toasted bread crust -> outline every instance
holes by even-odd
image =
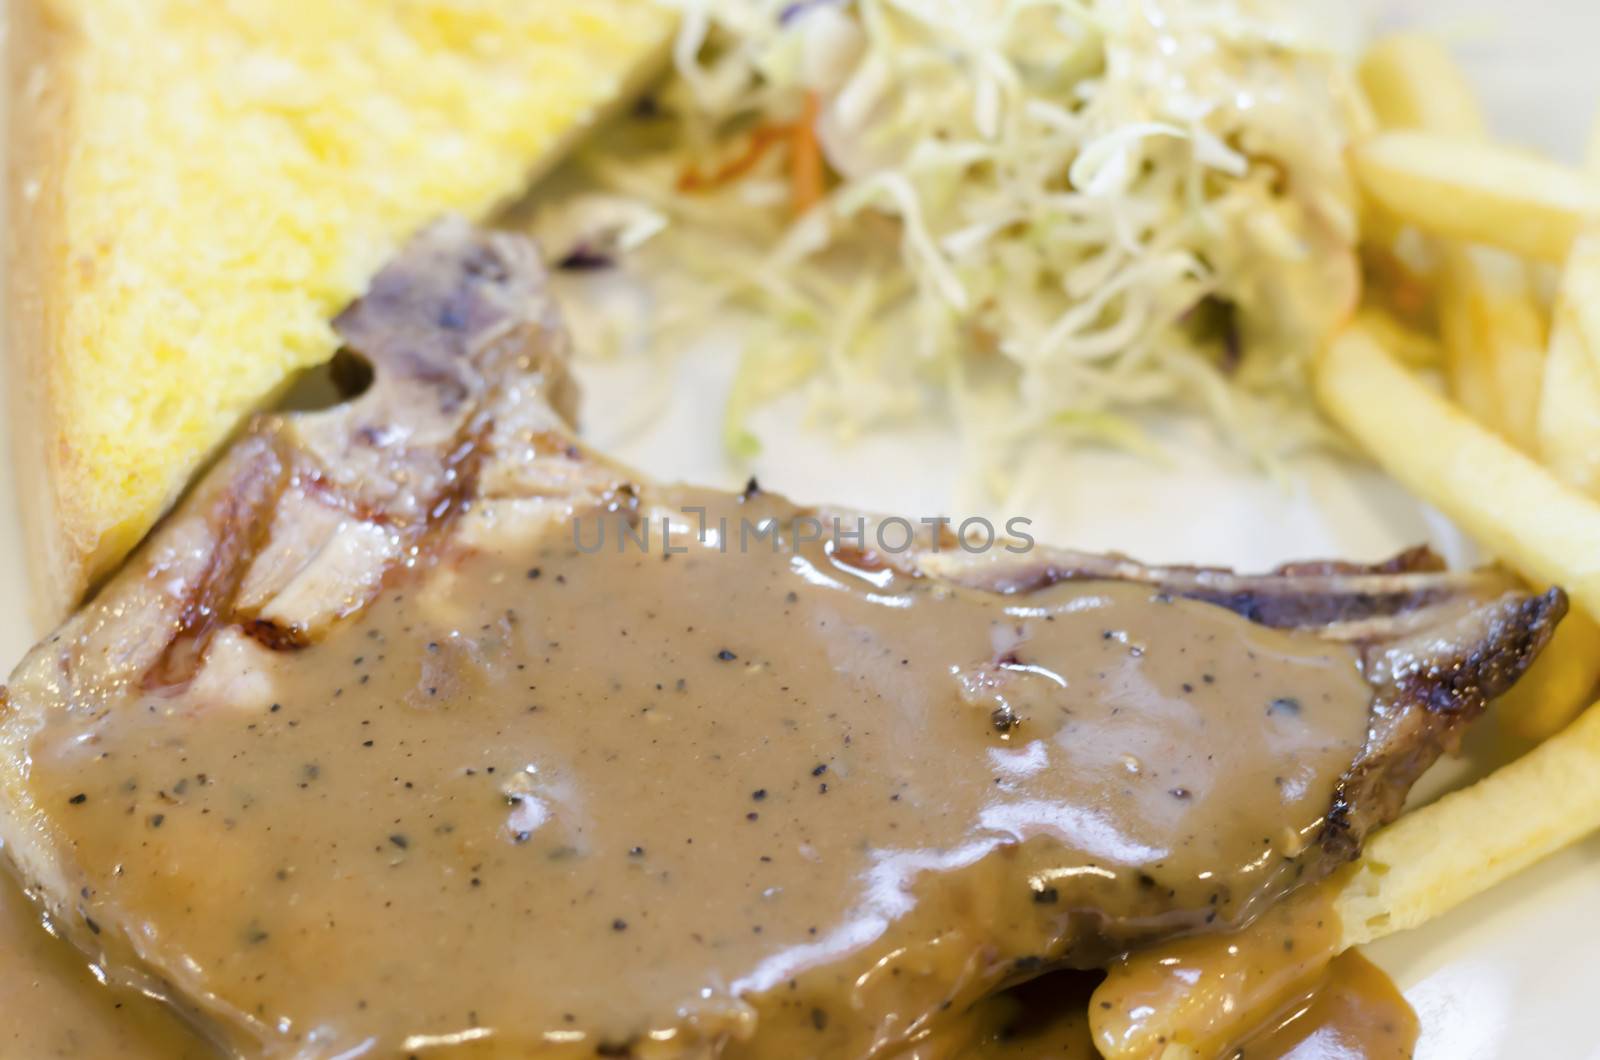
[[[67,514],[57,469],[61,458],[62,427],[53,395],[58,384],[52,339],[59,313],[59,291],[50,283],[60,254],[63,174],[72,106],[61,72],[76,45],[72,28],[62,23],[46,0],[16,0],[10,5],[7,53],[8,86],[7,144],[5,362],[13,461],[31,576],[30,617],[38,629],[53,626],[86,591],[89,554],[94,546],[92,528],[76,524]]]
[[[107,577],[252,413],[270,404],[298,374],[332,356],[337,341],[328,322],[404,239],[443,212],[482,217],[515,198],[583,132],[658,69],[671,36],[672,14],[646,0],[590,0],[577,18],[569,5],[501,0],[471,6],[503,43],[479,50],[444,0],[395,5],[376,0],[337,4],[325,28],[315,0],[257,0],[220,6],[163,0],[17,0],[11,5],[10,284],[6,317],[12,427],[36,624],[48,629]]]

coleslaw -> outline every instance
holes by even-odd
[[[592,253],[596,238],[628,260],[693,278],[656,326],[661,342],[734,305],[755,310],[727,414],[726,441],[738,455],[755,451],[744,417],[775,394],[806,385],[821,413],[846,430],[944,408],[991,446],[1044,430],[1135,446],[1141,437],[1128,413],[1157,405],[1201,408],[1251,451],[1270,455],[1325,436],[1308,400],[1307,367],[1326,330],[1352,310],[1358,291],[1355,199],[1342,157],[1346,139],[1363,120],[1340,57],[1294,20],[1294,4],[1272,0],[670,0],[683,13],[671,80],[617,132],[583,152],[578,163],[604,191],[590,196],[613,229],[566,253]]]

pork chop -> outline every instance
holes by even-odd
[[[994,542],[984,550],[940,527],[793,505],[754,486],[737,495],[655,484],[588,451],[572,436],[566,342],[530,244],[447,220],[422,233],[337,322],[349,352],[372,366],[371,388],[331,411],[259,417],[100,595],[23,660],[0,707],[0,832],[20,877],[58,929],[107,973],[170,1000],[232,1054],[283,1057],[422,1055],[871,1056],[893,1053],[996,989],[1056,967],[1095,967],[1116,953],[1177,934],[1243,926],[1271,902],[1352,857],[1370,829],[1394,816],[1414,778],[1533,660],[1566,608],[1558,589],[1534,596],[1497,570],[1450,574],[1421,550],[1376,567],[1306,563],[1256,577]]]

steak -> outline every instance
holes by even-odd
[[[117,576],[22,662],[0,704],[0,839],[41,911],[107,975],[166,998],[234,1055],[871,1056],[893,1054],[992,992],[1054,968],[1095,968],[1123,951],[1184,933],[1231,929],[1355,855],[1369,831],[1396,815],[1411,783],[1538,654],[1567,606],[1559,589],[1533,595],[1499,570],[1451,573],[1421,549],[1376,566],[1298,563],[1257,577],[999,542],[981,550],[944,526],[792,504],[751,484],[741,495],[654,483],[587,450],[573,436],[566,341],[531,244],[447,219],[424,231],[337,321],[346,362],[370,365],[371,387],[332,410],[259,416]]]

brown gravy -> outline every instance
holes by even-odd
[[[1411,1060],[1420,1030],[1416,1015],[1387,975],[1353,949],[1335,958],[1307,996],[1294,999],[1277,1018],[1245,1039],[1233,1057],[1241,1060]]]
[[[1236,925],[1296,883],[1296,858],[1319,831],[1336,782],[1364,742],[1371,693],[1349,648],[1253,625],[1227,611],[1124,583],[1066,583],[1010,598],[908,577],[819,548],[738,551],[679,537],[686,554],[579,553],[564,523],[556,534],[501,552],[458,553],[396,583],[366,612],[304,652],[251,655],[244,687],[202,677],[183,690],[107,690],[104,706],[57,713],[32,742],[32,791],[74,847],[89,882],[77,914],[115,956],[134,944],[246,1052],[546,1054],[679,1055],[721,1038],[732,1057],[886,1054],[1003,986],[1060,959],[1091,966],[1150,936]],[[679,492],[670,499],[734,517],[793,515],[780,500]]]
[[[0,872],[0,1057],[17,1060],[214,1060],[217,1054],[163,1006],[136,993],[103,985],[90,972],[79,954],[64,942],[48,934],[40,924],[38,909]]]
[[[74,950],[39,927],[36,910],[16,888],[0,878],[0,1056],[22,1060],[97,1060],[112,1056],[127,1060],[217,1060],[217,1052],[159,1004],[136,994],[103,985],[89,973]],[[1299,996],[1247,1038],[1230,1060],[1405,1060],[1411,1056],[1418,1031],[1415,1015],[1382,970],[1352,951],[1336,958],[1308,996]],[[1101,977],[1094,972],[1053,972],[985,999],[898,1055],[904,1060],[1099,1060],[1089,1020],[1090,997]]]
[[[1089,1025],[1087,1007],[1091,993],[1101,977],[1098,973],[1065,971],[1050,973],[982,1000],[961,1016],[947,1021],[932,1035],[899,1055],[901,1060],[1099,1060]]]
[[[1331,901],[1333,884],[1326,884],[1300,892],[1271,909],[1243,932],[1198,936],[1167,943],[1118,959],[1092,998],[1088,1009],[1093,1038],[1101,1054],[1126,1060],[1155,1060],[1171,1045],[1180,1044],[1200,1057],[1228,1057],[1234,1060],[1275,1060],[1288,1056],[1304,1060],[1386,1060],[1410,1057],[1419,1031],[1415,1015],[1388,977],[1354,951],[1339,953],[1341,932]]]

